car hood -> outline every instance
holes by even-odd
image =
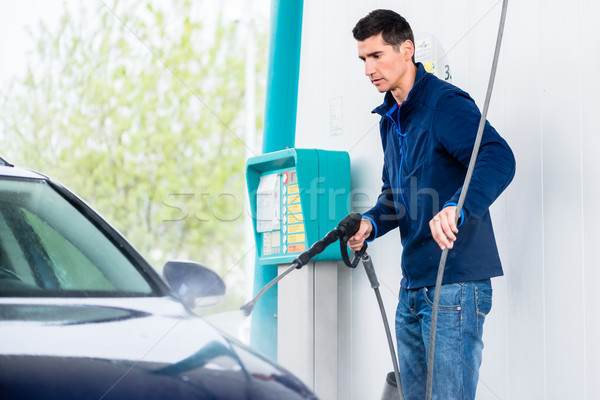
[[[0,393],[12,398],[113,399],[257,399],[307,399],[316,398],[305,385],[286,371],[242,344],[225,336],[200,318],[191,314],[177,301],[171,298],[122,298],[114,299],[0,299]]]

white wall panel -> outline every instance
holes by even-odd
[[[566,1],[546,3],[541,10],[541,73],[543,94],[541,103],[543,167],[544,251],[544,268],[546,336],[546,399],[584,398],[585,383],[585,372],[583,275],[582,188],[581,153],[582,149],[580,96],[581,88],[579,69],[572,64],[569,56],[560,57],[561,49],[568,48],[570,54],[580,54],[580,2]],[[571,26],[568,35],[557,34],[557,26]]]
[[[506,276],[494,279],[494,306],[485,326],[485,345],[478,399],[600,399],[597,378],[600,374],[600,322],[595,301],[596,286],[600,279],[600,255],[598,251],[600,217],[595,207],[600,197],[600,80],[596,71],[600,63],[600,2],[593,0],[512,0],[510,5],[496,84],[488,119],[509,142],[517,158],[517,173],[512,184],[492,207],[492,216]],[[374,8],[392,8],[406,16],[416,33],[433,33],[447,52],[453,74],[453,82],[471,94],[479,105],[483,105],[498,26],[501,3],[497,0],[435,0],[413,1],[305,0],[296,145],[349,151],[352,164],[353,207],[363,212],[379,195],[382,156],[376,116],[369,114],[383,99],[366,78],[350,31],[358,19]],[[386,372],[392,370],[375,297],[362,269],[350,270],[339,264],[338,285],[339,399],[378,399]],[[398,232],[392,232],[370,245],[370,252],[379,275],[389,321],[392,327],[400,276]]]
[[[583,280],[585,327],[585,399],[600,399],[600,386],[597,381],[600,374],[600,321],[597,303],[597,288],[600,281],[600,255],[598,243],[600,243],[600,216],[597,211],[598,199],[600,199],[600,158],[597,153],[600,148],[600,79],[595,71],[600,62],[600,25],[597,20],[600,13],[600,3],[595,0],[583,0],[581,7],[581,21],[579,35],[581,39],[580,54],[570,59],[578,66],[580,79],[581,95],[581,127],[582,143],[583,207],[582,211],[583,223],[584,264]]]

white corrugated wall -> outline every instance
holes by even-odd
[[[600,75],[600,2],[593,0],[511,0],[497,78],[488,119],[509,142],[517,158],[517,174],[512,184],[491,209],[506,276],[494,279],[494,305],[485,327],[485,350],[477,399],[600,399],[600,352],[600,312],[594,299],[600,279],[600,215],[596,208],[600,198]],[[353,206],[361,212],[374,202],[379,191],[382,158],[376,117],[369,113],[382,99],[364,75],[351,31],[357,20],[374,8],[392,8],[406,17],[416,33],[432,33],[448,54],[454,83],[470,93],[481,107],[484,99],[499,20],[501,0],[450,0],[424,1],[304,0],[304,14],[296,147],[348,150],[352,163]],[[377,399],[385,377],[391,366],[375,298],[363,271],[340,268],[338,337],[339,349],[338,399]],[[382,284],[381,290],[392,325],[400,277],[398,232],[393,232],[371,244],[370,251]]]

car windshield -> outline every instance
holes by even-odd
[[[44,180],[0,178],[0,296],[36,297],[41,296],[74,297],[152,295],[153,289],[148,280],[124,253],[92,222]]]

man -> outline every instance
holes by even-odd
[[[482,353],[482,328],[486,314],[490,311],[492,291],[490,278],[503,275],[488,208],[513,179],[516,162],[509,147],[490,124],[486,123],[479,154],[459,223],[455,223],[457,204],[473,147],[481,114],[474,102],[467,93],[425,71],[422,64],[414,62],[415,45],[412,30],[404,18],[391,10],[376,10],[361,19],[353,29],[353,34],[358,43],[358,53],[365,66],[365,74],[381,94],[385,92],[384,103],[373,111],[381,115],[380,131],[384,155],[382,192],[375,206],[364,214],[359,232],[348,242],[352,250],[358,251],[366,240],[373,240],[398,227],[400,231],[403,250],[400,263],[403,274],[396,317],[396,331],[401,378],[406,399],[425,399],[427,357],[436,274],[442,250],[450,248],[440,297],[434,367],[433,399],[474,399]]]

